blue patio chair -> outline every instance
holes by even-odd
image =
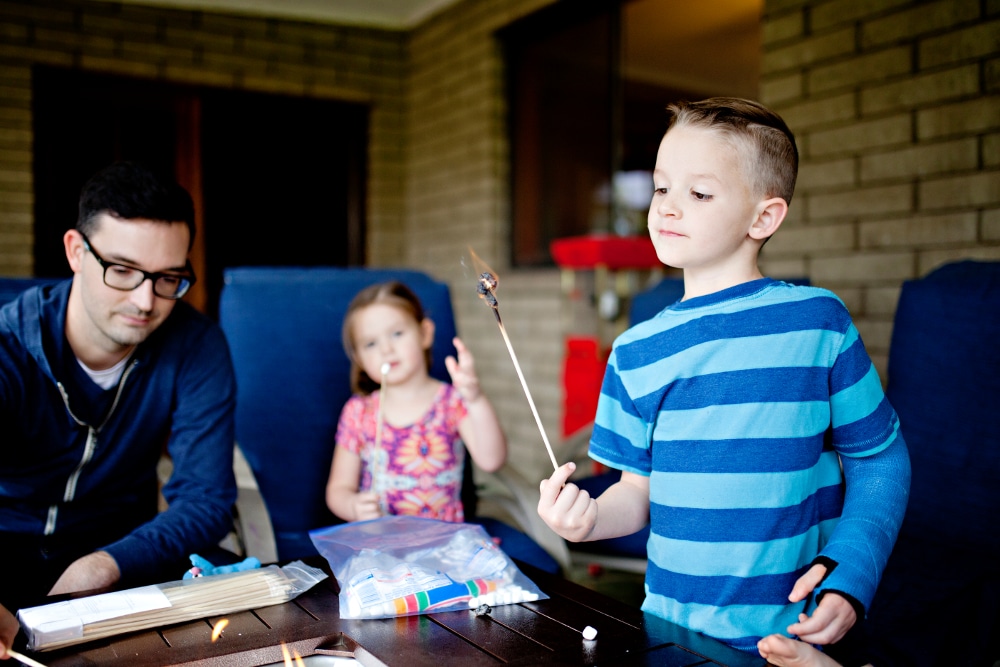
[[[252,471],[267,510],[279,561],[307,557],[317,553],[307,533],[311,530],[341,523],[326,507],[325,490],[333,454],[336,427],[341,409],[351,394],[348,359],[341,345],[341,325],[350,300],[365,286],[393,279],[402,281],[416,293],[436,327],[431,376],[450,382],[444,359],[455,352],[452,342],[456,329],[448,286],[416,270],[320,267],[304,268],[243,267],[226,269],[220,300],[219,320],[230,346],[237,377],[236,437],[238,445]],[[472,467],[468,462],[463,497],[468,522],[479,520],[510,556],[554,573],[560,570],[558,563],[524,533],[502,522],[476,517],[476,490],[472,482]]]
[[[1000,411],[1000,262],[964,261],[944,265],[920,279],[904,282],[898,303],[889,353],[887,396],[899,415],[900,427],[908,446],[912,471],[910,497],[901,530],[864,626],[873,653],[868,656],[876,665],[918,667],[953,665],[992,665],[1000,659]]]
[[[0,277],[0,305],[4,304],[15,299],[20,293],[33,286],[53,284],[62,280],[58,278],[20,277]]]

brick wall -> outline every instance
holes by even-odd
[[[405,32],[261,19],[78,0],[0,0],[0,275],[32,275],[33,207],[31,95],[31,67],[36,63],[171,82],[250,91],[365,102],[371,105],[368,195],[370,259],[379,264],[399,262],[403,239],[403,92],[405,84]]]
[[[413,32],[409,45],[406,199],[407,262],[439,276],[451,285],[459,333],[474,355],[483,387],[494,403],[509,438],[511,463],[524,472],[551,469],[540,434],[491,311],[476,295],[475,271],[468,266],[469,247],[500,275],[499,308],[547,434],[553,444],[558,440],[561,415],[561,378],[562,340],[558,271],[509,271],[508,149],[506,139],[502,57],[493,32],[552,0],[475,0],[460,3],[425,22]]]
[[[801,154],[800,178],[788,221],[764,251],[765,267],[775,273],[809,275],[814,283],[834,290],[847,302],[884,381],[894,312],[901,282],[924,275],[945,262],[965,258],[1000,260],[1000,2],[967,0],[920,2],[900,0],[767,0],[763,24],[763,58],[760,99],[781,113],[796,134]]]
[[[32,222],[30,65],[39,62],[190,83],[365,101],[373,105],[368,204],[369,256],[372,264],[399,264],[423,269],[451,284],[460,333],[473,350],[485,386],[512,441],[511,463],[535,479],[550,465],[493,317],[474,294],[473,273],[460,263],[469,245],[501,275],[500,309],[550,439],[559,440],[563,307],[557,270],[512,271],[507,264],[509,159],[506,138],[502,59],[492,32],[553,0],[465,0],[432,17],[407,34],[85,2],[81,0],[0,0],[0,274],[30,275]],[[895,305],[901,281],[919,276],[946,261],[966,257],[1000,259],[1000,3],[996,0],[765,0],[760,98],[785,116],[798,138],[803,158],[799,184],[787,223],[763,253],[765,269],[776,276],[805,276],[839,294],[849,306],[883,377]]]

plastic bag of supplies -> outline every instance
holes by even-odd
[[[340,613],[343,618],[381,618],[509,604],[548,598],[518,568],[479,525],[447,522],[410,516],[388,516],[373,520],[350,523],[312,531],[310,536],[319,553],[326,558],[340,586]]]

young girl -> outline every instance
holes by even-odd
[[[501,467],[506,457],[506,440],[492,406],[480,388],[472,355],[458,338],[454,339],[458,359],[449,356],[445,362],[453,384],[444,383],[429,376],[431,346],[434,338],[434,323],[426,317],[417,296],[404,284],[393,281],[364,288],[350,303],[343,325],[343,344],[352,364],[351,374],[353,395],[342,410],[336,435],[336,446],[326,493],[327,505],[339,517],[348,521],[375,519],[383,513],[413,515],[458,522],[465,520],[460,496],[465,447],[479,467],[491,473]],[[384,399],[380,448],[376,451],[378,415],[383,395]]]

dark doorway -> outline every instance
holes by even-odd
[[[200,277],[195,305],[215,317],[224,268],[243,265],[364,265],[364,211],[368,109],[361,104],[185,86],[39,66],[34,73],[35,193],[35,273],[44,276],[69,275],[60,237],[75,224],[78,190],[90,175],[115,160],[136,160],[175,177],[190,190],[200,213],[198,238],[191,257]]]

